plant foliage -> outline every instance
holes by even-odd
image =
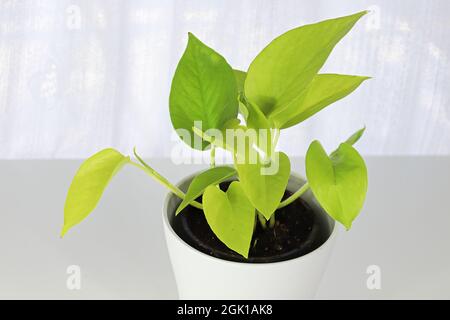
[[[248,257],[254,228],[258,215],[263,216],[262,220],[272,220],[277,209],[293,201],[309,188],[305,187],[286,201],[282,201],[291,171],[291,162],[286,154],[276,150],[280,130],[297,125],[331,104],[347,96],[370,77],[362,76],[318,73],[336,45],[366,12],[362,12],[299,27],[282,34],[267,45],[254,59],[246,72],[233,69],[221,55],[189,33],[187,48],[181,58],[172,81],[169,103],[171,122],[183,141],[193,148],[203,150],[210,147],[213,158],[215,148],[222,148],[233,154],[234,166],[215,166],[215,161],[211,161],[211,168],[200,173],[193,179],[186,193],[174,186],[147,164],[135,153],[138,163],[112,149],[105,149],[85,161],[76,174],[68,193],[64,213],[63,235],[72,227],[87,217],[97,204],[108,183],[117,171],[127,162],[144,170],[182,199],[175,214],[182,214],[184,208],[190,205],[202,208],[209,225],[218,238],[227,246],[244,257]],[[368,185],[367,170],[363,159],[353,146],[363,134],[365,127],[355,133],[330,154],[326,152],[319,141],[312,141],[306,155],[306,174],[309,186],[316,199],[329,215],[349,229],[353,221],[362,209]],[[219,184],[228,180],[234,180],[225,192],[220,189]],[[195,201],[202,195],[202,203]]]

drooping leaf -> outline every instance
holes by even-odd
[[[309,184],[314,195],[320,204],[330,216],[344,225],[348,231],[351,227],[352,221],[356,218],[362,208],[366,195],[368,183],[367,170],[363,159],[355,149],[348,143],[341,143],[338,149],[329,157],[318,140],[311,143],[306,155],[306,173]]]
[[[171,120],[175,129],[183,129],[190,133],[190,139],[180,135],[184,142],[194,148],[203,149],[210,144],[204,140],[199,147],[194,144],[192,128],[195,121],[201,121],[203,131],[213,128],[220,129],[229,120],[237,117],[238,107],[236,81],[233,70],[222,56],[196,38],[193,34],[189,33],[189,39],[187,47],[177,67],[172,83],[169,102]]]
[[[267,220],[269,219],[278,206],[283,196],[286,189],[290,173],[290,162],[288,156],[282,152],[273,153],[272,162],[268,165],[257,159],[257,161],[247,161],[243,163],[235,160],[235,165],[243,188],[250,201],[257,210],[262,213]]]
[[[129,161],[129,157],[123,155],[118,151],[109,148],[101,151],[95,154],[83,162],[73,179],[67,195],[64,210],[64,225],[60,235],[63,236],[71,228],[85,219],[96,206],[110,180],[123,165]]]
[[[202,172],[195,177],[190,184],[184,199],[181,203],[176,211],[176,215],[180,213],[190,202],[194,200],[201,195],[206,188],[211,185],[216,185],[230,178],[236,174],[236,172],[234,168],[227,166],[221,166],[208,169],[206,171]]]
[[[208,186],[203,195],[203,205],[205,216],[209,225],[214,233],[227,247],[248,259],[248,254],[252,237],[255,219],[255,210],[243,191],[240,182],[234,180],[230,185],[226,193],[222,191],[216,186]]]
[[[350,30],[354,25],[367,11],[363,11],[352,15],[324,21],[304,26],[288,31],[274,40],[260,52],[250,65],[245,83],[245,94],[248,100],[258,107],[267,117],[276,110],[280,110],[292,103],[300,103],[305,90],[323,65],[334,47]]]
[[[318,74],[313,79],[309,87],[304,94],[306,98],[300,100],[299,104],[293,103],[283,109],[278,109],[271,114],[270,118],[275,124],[275,126],[283,129],[293,126],[305,120],[332,103],[338,101],[351,93],[365,80],[369,79],[369,77],[347,75],[335,74]]]

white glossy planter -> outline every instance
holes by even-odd
[[[280,262],[268,263],[246,263],[232,262],[216,258],[203,253],[186,244],[174,231],[171,225],[175,211],[180,201],[176,196],[169,194],[165,200],[163,212],[163,221],[165,234],[170,257],[177,284],[180,299],[310,299],[314,297],[329,258],[336,235],[336,228],[335,223],[318,205],[309,190],[303,197],[318,213],[326,215],[330,228],[330,235],[327,241],[315,250],[301,257]],[[292,175],[288,185],[288,190],[297,190],[305,181],[298,176]],[[178,186],[185,191],[193,176],[191,176],[181,181]]]

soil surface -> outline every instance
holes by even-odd
[[[320,247],[328,238],[330,233],[326,219],[315,213],[311,207],[303,200],[299,198],[289,205],[275,212],[276,222],[275,227],[263,229],[259,222],[254,232],[249,253],[248,260],[234,252],[224,245],[214,234],[207,223],[203,211],[190,206],[186,207],[173,221],[173,227],[176,233],[187,243],[198,250],[214,257],[232,261],[252,263],[264,263],[282,261],[295,258],[306,254]],[[225,191],[230,183],[224,183],[219,186]],[[283,200],[293,193],[286,191]],[[197,201],[202,202],[200,197]]]

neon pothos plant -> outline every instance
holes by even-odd
[[[221,55],[190,34],[187,47],[177,67],[172,84],[169,101],[171,121],[183,141],[195,149],[210,150],[211,166],[193,179],[186,193],[171,183],[152,168],[134,151],[135,161],[113,149],[104,149],[86,160],[80,167],[73,180],[66,199],[62,235],[86,218],[95,207],[108,183],[123,165],[128,164],[138,167],[165,186],[182,200],[176,212],[178,214],[189,205],[202,209],[209,225],[218,238],[231,249],[247,258],[255,224],[260,223],[266,228],[273,227],[276,217],[276,210],[290,204],[309,189],[328,214],[348,229],[362,208],[367,189],[367,170],[363,159],[353,146],[363,134],[364,129],[359,130],[330,153],[326,152],[319,141],[312,141],[306,155],[306,174],[308,182],[286,199],[282,200],[291,171],[289,157],[275,148],[281,130],[297,125],[332,103],[350,94],[369,77],[338,74],[324,74],[318,73],[334,47],[366,12],[351,15],[304,26],[288,31],[274,40],[257,55],[246,72],[234,70]],[[215,166],[215,148],[222,148],[232,153],[235,166]],[[227,180],[233,180],[226,192],[222,191],[218,185]],[[244,142],[239,149],[235,143],[242,134]],[[266,135],[249,135],[253,129]],[[256,150],[256,155],[250,162],[250,154]],[[226,132],[227,139],[217,137]],[[202,195],[202,203],[195,200]],[[271,167],[277,168],[269,173]]]

